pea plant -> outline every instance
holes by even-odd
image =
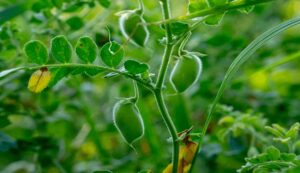
[[[24,70],[33,72],[28,82],[28,90],[38,94],[48,87],[52,87],[65,77],[83,74],[90,76],[101,76],[109,79],[117,76],[121,76],[132,81],[135,95],[128,98],[122,98],[116,102],[112,109],[112,116],[115,127],[125,142],[134,150],[134,144],[143,137],[145,131],[143,119],[137,103],[140,99],[139,94],[141,87],[150,91],[154,97],[162,119],[171,137],[172,149],[172,158],[169,164],[165,166],[164,173],[183,173],[192,172],[197,159],[197,155],[202,149],[205,135],[218,103],[224,91],[240,67],[266,42],[291,27],[300,24],[300,18],[291,19],[272,28],[261,35],[244,49],[233,62],[226,73],[218,92],[208,111],[205,122],[200,130],[191,128],[180,132],[175,126],[165,101],[166,80],[170,81],[172,87],[177,94],[185,93],[201,80],[201,74],[206,72],[201,60],[205,55],[199,52],[187,51],[186,46],[195,30],[202,24],[217,26],[225,16],[228,11],[237,10],[243,13],[250,13],[254,6],[276,0],[189,0],[186,15],[173,17],[171,13],[170,6],[173,1],[165,0],[158,0],[162,13],[162,21],[148,21],[144,13],[145,9],[142,0],[136,2],[137,9],[128,9],[116,13],[119,19],[119,29],[126,41],[122,43],[112,39],[113,34],[107,26],[107,33],[108,41],[99,49],[94,40],[88,36],[78,37],[74,48],[65,35],[57,35],[51,39],[49,48],[42,40],[30,40],[23,46],[23,51],[28,59],[29,65],[17,67],[0,72],[1,79],[15,72]],[[153,64],[138,61],[133,58],[124,60],[126,49],[125,45],[131,44],[140,49],[147,49],[147,43],[152,39],[149,26],[159,26],[164,32],[164,36],[160,39],[164,52],[162,57],[152,57],[160,60],[159,70],[155,69]],[[267,165],[267,159],[259,159],[269,154],[274,159],[287,158],[278,164],[287,167],[293,165],[295,157],[286,153],[281,153],[276,147],[270,147],[262,154],[255,157],[248,157],[247,164],[238,171],[245,172]],[[283,131],[275,127],[268,127],[269,131],[275,135],[283,138],[296,132]],[[108,9],[113,1],[107,0],[99,0],[100,5]],[[75,29],[80,23],[77,18],[73,18],[67,22]],[[0,16],[0,23],[5,21],[14,16]],[[63,6],[64,2],[58,1],[53,1],[55,6]],[[78,62],[72,62],[73,53],[78,57]],[[81,1],[93,6],[94,1]],[[296,129],[300,126],[297,124],[290,129]],[[200,131],[200,133],[193,133],[193,130]],[[26,9],[24,3],[21,9]],[[36,8],[42,7],[36,3]],[[167,71],[171,70],[170,76]],[[98,63],[100,58],[101,64]],[[171,66],[174,61],[175,65]],[[230,128],[234,130],[234,126]]]

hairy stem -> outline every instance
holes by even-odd
[[[177,131],[175,126],[169,114],[163,98],[162,93],[160,90],[158,90],[154,92],[155,98],[161,114],[166,125],[172,137],[173,149],[173,154],[172,161],[173,167],[172,171],[173,173],[177,173],[178,167],[179,149],[179,143],[177,135]]]
[[[158,74],[158,78],[155,86],[155,90],[154,92],[157,104],[163,119],[169,131],[172,138],[173,144],[172,162],[173,166],[172,172],[177,173],[178,167],[179,145],[176,128],[170,116],[166,106],[164,100],[162,92],[163,85],[170,60],[174,47],[172,36],[172,34],[171,27],[169,23],[165,23],[165,33],[167,40],[167,44],[165,50],[160,68]],[[160,0],[161,3],[164,20],[166,20],[170,19],[170,9],[169,0]]]
[[[28,67],[21,67],[14,71],[25,69],[33,70],[38,69],[45,67],[52,68],[79,68],[96,69],[101,70],[104,72],[109,72],[118,74],[129,78],[134,80],[138,83],[150,90],[152,91],[154,90],[154,86],[152,86],[152,84],[145,81],[135,76],[125,72],[114,69],[107,67],[91,64],[84,64],[70,63],[67,63],[63,64],[50,64],[38,66]]]
[[[158,80],[157,78],[156,88],[161,89],[165,78],[165,76],[169,63],[173,51],[174,45],[172,42],[173,42],[172,35],[171,27],[169,23],[166,23],[165,26],[166,35],[167,39],[167,43],[161,66],[158,75]],[[161,0],[164,19],[167,20],[170,18],[169,5],[169,1],[167,0]]]
[[[219,14],[230,10],[239,9],[241,8],[250,6],[255,5],[272,1],[275,1],[273,0],[254,0],[250,1],[240,0],[236,0],[238,1],[234,1],[221,6],[218,6],[197,12],[189,14],[189,15],[178,17],[178,19],[185,20],[191,19],[199,17],[203,17],[207,15],[215,14]]]
[[[245,7],[247,7],[260,4],[269,2],[273,1],[277,1],[275,0],[254,0],[250,1],[240,0],[235,0],[237,1],[230,2],[224,5],[219,6],[206,9],[191,13],[187,15],[181,16],[176,17],[167,19],[160,21],[148,23],[150,25],[159,25],[165,23],[175,22],[185,20],[189,20],[191,19],[203,17],[213,15],[221,14],[227,11],[232,10],[239,9]]]

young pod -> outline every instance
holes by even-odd
[[[140,113],[138,108],[135,103],[126,100],[122,100],[117,103],[116,104],[113,109],[113,118],[114,124],[124,140],[127,143],[131,146],[135,142],[141,138],[144,134],[144,124]]]
[[[142,18],[142,13],[138,10],[129,10],[121,13],[120,16],[119,23],[120,29],[122,33],[125,38],[130,40],[133,44],[143,47],[146,43],[148,40],[149,36],[149,32],[147,26],[146,28],[146,23],[143,17]]]
[[[191,86],[197,82],[201,74],[202,70],[202,63],[200,59],[200,58],[195,55],[191,54],[187,54],[180,57],[179,58],[176,63],[171,73],[170,77],[170,81],[175,90],[180,93],[185,91],[191,87]]]

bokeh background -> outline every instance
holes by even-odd
[[[155,172],[161,172],[171,160],[171,143],[167,141],[169,134],[157,109],[155,101],[151,93],[141,87],[141,97],[138,103],[145,125],[145,136],[135,144],[136,152],[123,141],[112,122],[112,107],[120,97],[128,97],[133,95],[132,81],[121,77],[104,79],[102,74],[92,77],[87,75],[69,76],[39,94],[34,94],[27,90],[27,83],[32,71],[21,71],[0,79],[0,169],[2,173],[18,172],[22,173],[41,172],[49,173],[68,172],[83,173],[98,170],[111,170],[118,173],[131,173],[149,169]],[[233,173],[243,165],[251,147],[259,151],[263,150],[264,141],[270,138],[263,126],[277,123],[287,128],[300,119],[300,63],[298,59],[282,65],[263,70],[284,58],[290,56],[300,56],[300,27],[295,27],[268,42],[263,48],[259,50],[241,70],[223,96],[218,109],[209,128],[202,152],[198,154],[194,172]],[[203,71],[200,81],[190,90],[183,94],[176,94],[167,80],[165,93],[168,107],[178,130],[181,131],[194,126],[194,132],[199,132],[204,123],[207,111],[229,66],[236,56],[254,39],[269,28],[286,20],[300,15],[300,0],[277,0],[270,3],[256,6],[253,12],[245,14],[236,10],[228,12],[219,26],[200,25],[194,32],[186,48],[191,51],[200,52],[207,55],[202,57]],[[125,42],[118,25],[117,11],[137,8],[137,0],[113,0],[110,8],[104,8],[95,0],[64,0],[61,6],[59,0],[27,0],[28,9],[16,17],[0,24],[0,71],[10,68],[29,65],[23,51],[23,45],[31,39],[39,39],[48,46],[51,39],[57,35],[64,35],[75,45],[80,36],[86,35],[93,38],[100,49],[109,40],[107,28],[111,31],[111,39],[121,43]],[[159,41],[164,35],[164,30],[158,25],[150,25],[150,40],[144,49],[130,44],[125,45],[126,59],[135,59],[149,64],[151,73],[156,74],[162,58],[163,48]],[[160,21],[162,17],[159,1],[145,1],[145,21],[150,22]],[[186,15],[188,0],[171,0],[173,16]],[[10,0],[0,0],[0,11],[26,1]],[[227,126],[219,121],[232,114],[234,125]],[[79,62],[74,53],[73,62]],[[99,57],[96,64],[101,64]],[[175,64],[173,59],[170,68]],[[7,12],[14,13],[14,9]]]

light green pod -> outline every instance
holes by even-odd
[[[200,58],[195,55],[189,54],[188,54],[179,58],[176,63],[171,73],[170,78],[170,82],[176,91],[180,93],[185,91],[187,90],[193,85],[197,82],[200,77],[202,70],[202,63],[200,59]]]
[[[130,41],[136,45],[143,47],[147,42],[149,38],[149,34],[150,36],[148,29],[145,24],[146,23],[141,14],[138,13],[138,10],[129,10],[131,11],[127,11],[122,14],[121,15],[119,22],[119,24],[121,31],[125,38],[130,40]]]
[[[140,139],[141,139],[144,134],[144,124],[141,115],[137,106],[133,103],[125,100],[121,100],[114,106],[113,113],[113,118],[114,124],[124,140],[131,146],[135,142]]]

